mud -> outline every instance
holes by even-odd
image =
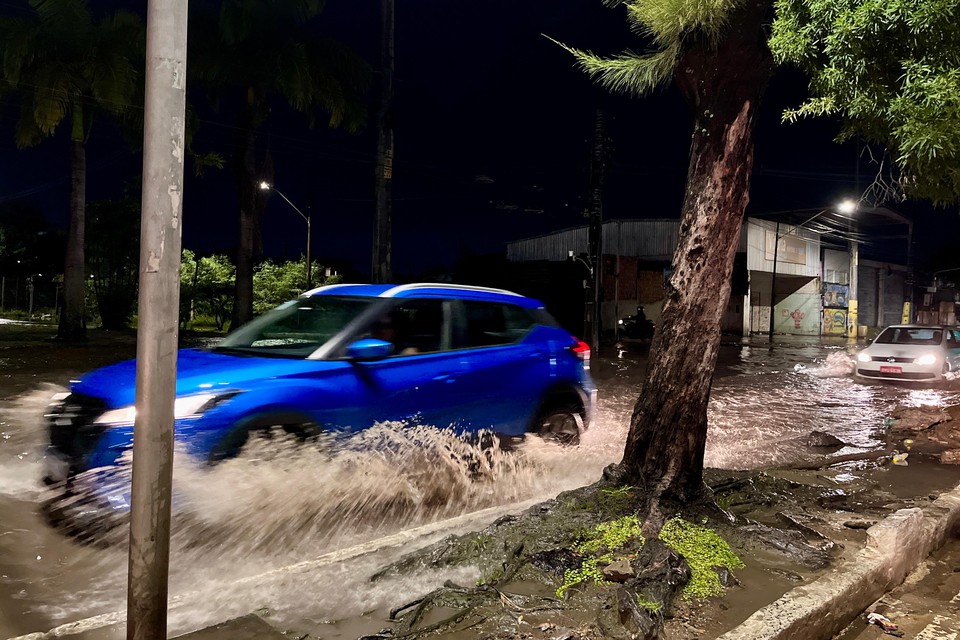
[[[636,609],[637,582],[584,584],[571,588],[564,599],[555,595],[565,572],[579,560],[571,549],[581,533],[600,522],[635,512],[637,498],[602,483],[562,494],[515,517],[504,518],[475,533],[447,538],[375,572],[370,581],[380,583],[427,571],[440,576],[455,569],[477,578],[472,584],[447,582],[444,587],[410,602],[397,602],[394,610],[371,612],[361,618],[346,619],[308,631],[318,637],[357,637],[524,638],[535,639],[666,638],[684,640],[717,638],[797,585],[813,581],[842,558],[853,557],[865,541],[864,527],[901,508],[924,505],[960,481],[960,470],[926,456],[916,456],[909,467],[895,466],[887,460],[845,464],[814,471],[733,472],[709,470],[706,479],[732,520],[712,509],[690,511],[686,516],[718,531],[747,565],[736,572],[723,597],[692,600],[679,597],[668,572],[660,577],[672,599],[653,615]],[[663,556],[646,557],[640,552],[629,560],[639,574],[649,570],[649,565],[667,564]],[[649,582],[642,593],[650,593]]]

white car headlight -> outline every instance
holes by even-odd
[[[920,365],[932,365],[936,363],[938,358],[935,354],[924,354],[915,360],[915,364]]]
[[[174,419],[180,419],[199,415],[211,401],[218,397],[216,394],[201,394],[176,398],[174,405]],[[121,408],[110,410],[100,415],[95,421],[99,424],[116,425],[133,424],[136,416],[136,410],[134,404]]]
[[[869,354],[864,351],[860,352],[857,356],[857,360],[860,362],[871,362],[872,358]]]

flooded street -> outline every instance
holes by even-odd
[[[533,440],[510,452],[481,453],[440,430],[379,425],[335,450],[270,443],[211,469],[199,469],[181,455],[176,464],[174,485],[176,509],[171,556],[171,635],[266,606],[280,625],[338,637],[330,621],[371,610],[432,588],[435,584],[366,583],[372,569],[413,546],[490,522],[500,511],[595,481],[605,465],[618,461],[647,361],[645,348],[608,348],[593,357],[593,374],[600,391],[597,418],[576,450],[563,450]],[[136,349],[133,336],[94,336],[92,347],[68,348],[40,339],[36,328],[2,325],[0,335],[0,638],[14,637],[125,609],[126,553],[122,543],[107,547],[82,545],[47,526],[38,509],[45,496],[41,479],[45,434],[41,413],[52,395],[64,389],[70,378],[94,367],[131,357]],[[831,456],[881,447],[885,419],[895,406],[945,406],[960,403],[960,381],[932,388],[854,382],[851,352],[845,340],[729,339],[722,348],[711,398],[706,465],[747,470],[812,458],[805,436],[814,430],[828,432],[848,444]],[[79,638],[120,637],[124,634],[105,617]],[[384,553],[365,556],[363,545],[390,537]],[[477,576],[463,575],[462,583],[471,583]]]

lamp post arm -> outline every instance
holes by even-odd
[[[309,218],[292,202],[280,191],[274,187],[269,187],[284,199],[303,219],[309,223]]]

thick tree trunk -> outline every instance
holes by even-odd
[[[678,64],[675,79],[693,109],[695,118],[689,169],[678,244],[661,320],[652,347],[652,360],[644,386],[633,413],[621,468],[625,479],[644,487],[651,499],[649,516],[656,522],[661,499],[690,502],[703,492],[702,472],[707,429],[707,405],[721,337],[720,326],[729,298],[734,260],[739,243],[743,213],[747,204],[753,158],[752,136],[758,102],[772,70],[772,62],[761,26],[770,3],[753,1],[738,11],[718,46],[703,42],[690,44]]]
[[[86,175],[85,146],[82,140],[72,140],[70,216],[64,267],[63,304],[58,327],[58,339],[70,341],[84,340],[86,331],[85,317],[84,242],[85,220],[85,179]]]
[[[256,96],[250,93],[241,125],[240,147],[237,153],[236,176],[240,210],[239,221],[239,234],[236,261],[235,286],[231,323],[231,328],[235,328],[253,319],[253,273],[254,267],[262,252],[261,225],[266,200],[264,191],[259,186],[261,181],[273,183],[273,167],[269,152],[262,163],[257,163],[256,129],[263,120]]]
[[[375,209],[374,232],[372,252],[372,283],[389,283],[393,280],[392,265],[392,181],[394,157],[393,101],[394,49],[394,0],[381,0],[381,91],[378,124],[379,129],[375,173]]]

